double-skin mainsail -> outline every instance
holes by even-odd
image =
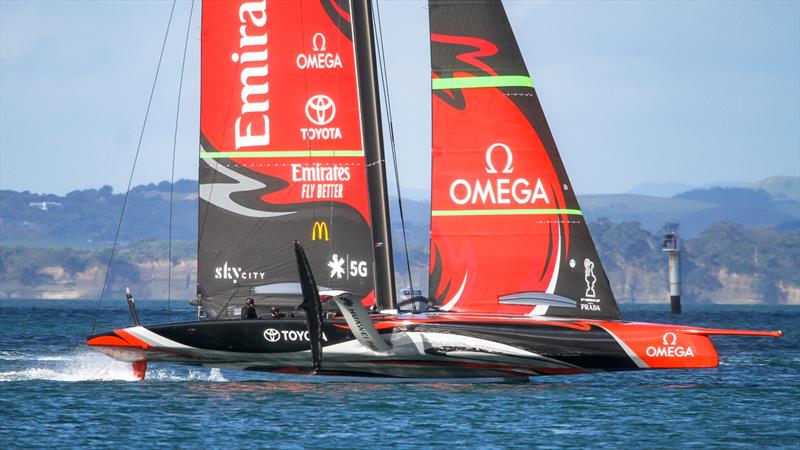
[[[502,4],[491,0],[430,0],[430,24],[433,134],[430,297],[445,311],[541,315],[583,318],[620,319],[619,310],[543,112]]]
[[[346,290],[365,298],[366,305],[374,302],[374,263],[362,113],[356,57],[350,2],[346,0],[254,1],[237,2],[208,0],[203,2],[201,49],[201,125],[198,293],[210,318],[233,316],[248,296],[279,295],[292,291],[291,285],[298,281],[292,240],[302,242],[319,283],[329,288]]]

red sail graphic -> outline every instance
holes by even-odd
[[[298,281],[291,240],[303,241],[319,283],[367,295],[372,289],[372,260],[365,166],[349,2],[338,0],[268,1],[262,0],[218,1],[203,1],[201,97],[201,196],[199,282],[201,295],[226,301],[267,290],[264,285]]]
[[[462,2],[430,0],[430,11],[433,84],[432,101],[433,137],[430,295],[441,309],[452,311],[604,318],[615,318],[619,316],[614,298],[529,77],[501,3],[493,0]]]

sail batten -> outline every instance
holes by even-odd
[[[211,158],[276,158],[299,157],[364,157],[364,150],[272,150],[270,151],[238,151],[235,155],[231,155],[230,152],[200,152],[200,159]]]
[[[432,210],[430,215],[440,217],[465,216],[484,216],[507,215],[546,215],[563,214],[581,216],[583,215],[582,211],[573,209],[466,209],[462,210]]]
[[[512,75],[495,75],[491,76],[470,76],[447,78],[436,78],[432,79],[432,90],[458,89],[483,88],[492,87],[533,87],[533,82],[530,76]]]

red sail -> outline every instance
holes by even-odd
[[[620,317],[614,298],[534,90],[500,1],[461,2],[430,0],[433,89],[433,137],[430,295],[442,309],[453,311],[614,318]]]
[[[202,296],[218,304],[270,290],[266,286],[298,281],[291,240],[302,241],[322,285],[350,290],[365,295],[372,290],[372,258],[365,168],[349,1],[331,0],[273,1],[259,0],[223,1],[203,1],[202,38],[199,286]]]

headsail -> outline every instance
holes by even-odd
[[[262,0],[219,1],[203,1],[202,40],[200,195],[198,269],[198,291],[211,318],[230,314],[228,306],[240,305],[244,298],[269,290],[269,285],[298,282],[292,240],[302,242],[320,284],[369,297],[373,291],[372,254],[364,156],[349,2],[345,0],[268,1]]]
[[[619,319],[619,310],[540,105],[502,4],[497,0],[429,0],[432,65],[433,139],[430,297],[444,310],[471,312],[494,312],[556,316]]]

